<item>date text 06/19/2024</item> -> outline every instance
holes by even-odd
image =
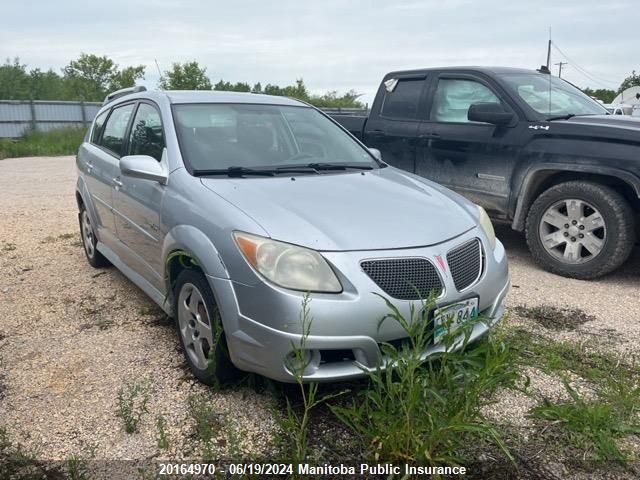
[[[207,463],[193,463],[187,464],[167,463],[159,465],[159,475],[204,475],[225,474],[233,476],[238,475],[290,476],[295,472],[300,475],[360,475],[364,476],[417,475],[443,475],[464,476],[467,472],[466,467],[460,466],[424,466],[384,464],[361,464],[357,465],[333,464],[314,465],[305,463],[296,465],[288,463],[234,463],[218,466]]]

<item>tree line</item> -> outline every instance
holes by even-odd
[[[26,65],[21,63],[19,58],[9,59],[0,67],[0,100],[41,100],[102,101],[109,92],[135,85],[137,80],[144,79],[145,66],[141,65],[121,68],[106,56],[82,53],[77,59],[71,61],[62,69],[60,74],[51,69],[44,71],[38,68],[28,69]],[[336,91],[329,91],[322,95],[311,94],[302,79],[297,79],[294,84],[283,87],[271,84],[263,85],[259,82],[252,85],[245,82],[232,83],[222,79],[214,84],[206,73],[206,68],[199,65],[197,61],[174,63],[171,68],[163,73],[158,83],[158,88],[166,90],[218,90],[261,93],[293,97],[320,107],[361,108],[365,106],[358,100],[359,95],[353,90],[340,94]]]
[[[51,69],[46,71],[36,68],[30,70],[16,57],[13,61],[9,59],[0,67],[0,99],[17,100],[43,100],[102,101],[109,92],[134,85],[137,80],[145,78],[145,66],[141,65],[121,68],[106,56],[82,53],[77,59],[71,61],[62,69],[60,75]],[[240,82],[233,83],[222,79],[214,84],[206,73],[206,68],[199,65],[197,61],[174,63],[171,68],[163,73],[158,83],[158,88],[168,90],[215,90],[251,92],[293,97],[310,103],[319,107],[361,108],[365,105],[358,101],[359,94],[353,90],[340,94],[336,91],[329,91],[322,95],[311,94],[302,79],[297,79],[294,84],[282,87],[278,85]],[[633,71],[621,84],[618,90],[586,88],[582,90],[588,95],[599,99],[606,103],[611,103],[618,94],[631,86],[640,85],[640,75]]]

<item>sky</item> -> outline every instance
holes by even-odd
[[[57,71],[82,52],[108,56],[121,66],[146,65],[145,86],[155,88],[159,77],[156,60],[162,72],[176,62],[198,60],[212,80],[287,85],[299,78],[315,93],[356,90],[366,102],[371,100],[383,75],[391,70],[456,65],[492,65],[537,68],[545,62],[550,27],[554,44],[562,53],[553,48],[551,63],[568,62],[563,68],[563,77],[581,87],[617,89],[622,80],[634,70],[640,70],[637,2],[633,0],[539,0],[535,1],[457,0],[280,0],[276,1],[236,0],[222,2],[214,0],[114,0],[98,2],[87,0],[0,0],[0,60],[17,57],[30,68],[53,69]]]

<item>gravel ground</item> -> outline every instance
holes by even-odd
[[[39,447],[43,459],[63,459],[80,451],[91,451],[100,459],[172,457],[198,452],[191,435],[193,427],[186,407],[189,394],[205,395],[222,418],[232,418],[239,430],[243,452],[258,455],[271,450],[276,427],[269,397],[246,390],[213,394],[191,379],[180,352],[175,330],[147,297],[115,269],[95,270],[88,266],[78,236],[77,208],[74,200],[75,165],[72,157],[42,157],[0,160],[0,292],[0,426],[7,426],[13,437],[30,447]],[[522,236],[501,226],[496,230],[507,248],[510,261],[513,287],[507,299],[508,307],[546,305],[581,309],[595,318],[572,331],[553,332],[558,338],[581,342],[588,338],[602,340],[603,347],[628,355],[640,355],[640,308],[637,303],[640,283],[640,248],[636,248],[631,258],[620,271],[598,281],[568,280],[545,272],[533,264]],[[126,382],[150,380],[153,390],[148,413],[142,420],[139,433],[131,435],[124,433],[121,421],[115,416],[117,392]],[[499,419],[526,426],[525,412],[532,406],[530,397],[515,393],[504,396],[494,410]],[[559,380],[538,372],[529,372],[534,390],[547,397],[559,398],[565,393]],[[157,449],[155,419],[159,414],[166,418],[171,446],[167,452]],[[519,323],[524,320],[513,314],[507,322]]]

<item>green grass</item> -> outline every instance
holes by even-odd
[[[636,377],[640,379],[640,373],[637,367],[631,362],[623,361],[611,353],[598,351],[589,347],[590,343],[578,344],[568,341],[555,342],[522,329],[513,329],[504,332],[505,341],[510,344],[512,349],[517,352],[520,363],[538,368],[548,373],[556,373],[571,372],[589,381],[596,383],[606,382],[616,370],[623,372],[630,378]]]
[[[125,431],[130,434],[137,432],[139,424],[143,416],[149,412],[147,406],[152,394],[152,384],[150,378],[140,383],[128,383],[118,390],[116,416],[122,420]]]
[[[470,347],[467,342],[474,322],[469,322],[461,331],[466,335],[461,350],[452,352],[451,348],[456,340],[452,334],[446,334],[443,341],[448,350],[425,361],[420,357],[433,335],[429,314],[433,306],[432,302],[426,302],[418,313],[414,311],[409,319],[405,318],[387,301],[392,313],[386,318],[399,322],[407,333],[409,340],[402,350],[390,345],[383,346],[383,354],[395,365],[394,369],[368,371],[369,387],[360,391],[344,406],[332,406],[333,412],[361,439],[363,450],[368,452],[370,462],[386,462],[433,466],[463,464],[471,459],[470,446],[488,442],[503,452],[504,456],[511,459],[510,454],[496,428],[483,419],[481,410],[497,387],[513,385],[517,381],[516,364],[513,352],[506,343],[498,339],[491,339]]]
[[[16,140],[6,139],[0,139],[0,159],[7,158],[37,156],[46,156],[67,155],[76,154],[87,129],[82,128],[65,128],[53,130],[46,132],[29,132],[22,137]]]
[[[634,458],[627,453],[622,451],[617,443],[619,439],[632,434],[640,435],[640,387],[631,384],[623,378],[610,378],[606,385],[598,390],[596,399],[588,401],[583,398],[565,381],[565,387],[570,396],[570,401],[555,404],[546,400],[530,412],[533,417],[545,421],[552,426],[551,432],[559,436],[565,445],[569,445],[581,452],[581,457],[585,460],[626,462]]]

